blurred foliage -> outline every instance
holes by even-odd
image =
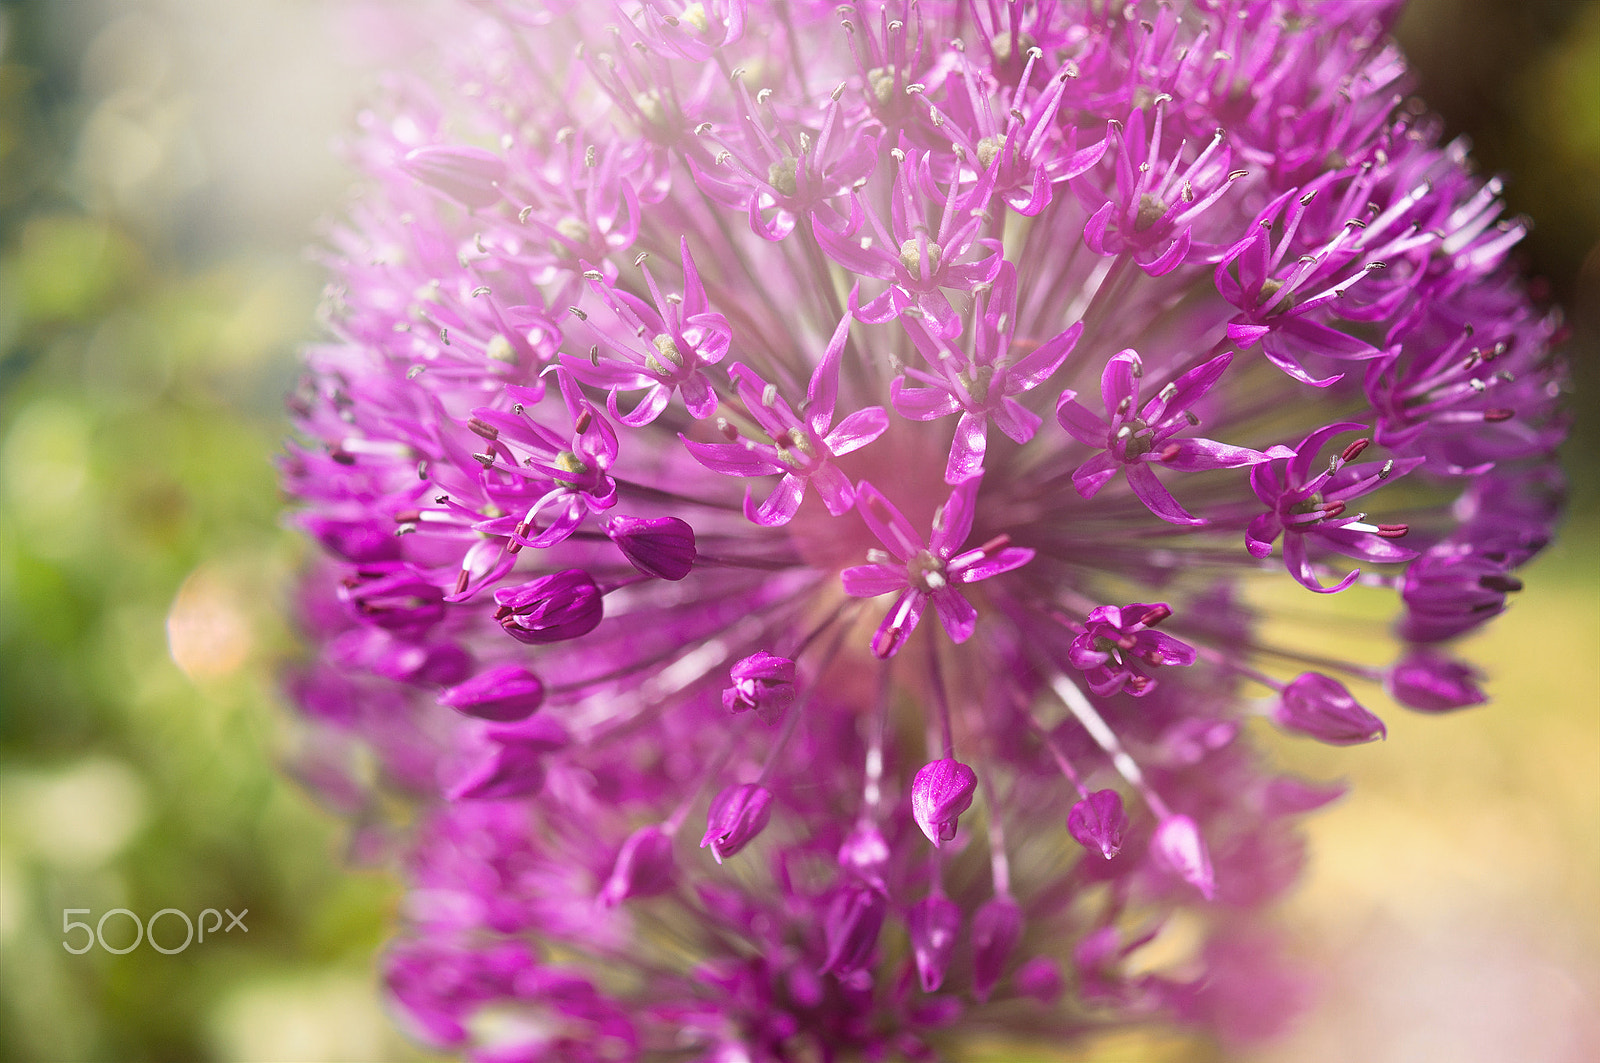
[[[282,775],[280,763],[291,737],[275,694],[275,663],[291,650],[286,595],[299,544],[281,528],[273,458],[284,430],[280,410],[297,346],[308,334],[319,280],[307,264],[237,248],[201,265],[184,263],[110,214],[83,210],[64,189],[76,102],[64,94],[62,75],[34,66],[48,3],[3,11],[6,56],[0,71],[0,342],[0,830],[0,1058],[11,1060],[181,1060],[247,1058],[263,1050],[290,1058],[395,1058],[406,1051],[376,1007],[371,960],[398,898],[386,875],[351,871],[342,851],[343,830]],[[248,910],[244,926],[168,956],[144,945],[124,955],[63,950],[63,909],[90,908],[89,921],[118,906],[147,918],[163,908]],[[118,943],[132,933],[120,916],[105,927]],[[162,920],[162,941],[176,945],[179,919]]]
[[[10,1060],[415,1059],[378,1011],[371,962],[399,896],[384,874],[351,868],[340,823],[321,813],[279,768],[297,733],[276,699],[274,671],[293,649],[288,588],[301,548],[283,529],[273,467],[296,346],[309,337],[319,277],[288,248],[213,247],[119,214],[74,172],[75,143],[92,110],[58,23],[104,16],[98,5],[32,2],[0,8],[0,672],[0,1058]],[[1593,836],[1600,827],[1595,540],[1591,518],[1529,573],[1530,588],[1503,623],[1466,650],[1491,673],[1497,707],[1435,721],[1390,710],[1391,741],[1357,752],[1296,748],[1308,774],[1355,776],[1356,798],[1313,824],[1314,875],[1288,918],[1331,973],[1372,955],[1363,943],[1421,912],[1518,928],[1537,915],[1541,933],[1563,935],[1579,980],[1593,974],[1600,946],[1573,916],[1600,904]],[[1508,201],[1540,222],[1527,246],[1532,267],[1572,309],[1579,423],[1574,466],[1580,486],[1595,482],[1593,396],[1600,321],[1600,3],[1417,0],[1401,31],[1423,74],[1422,92],[1455,131],[1471,131],[1486,169],[1512,171]],[[62,950],[63,909],[154,912],[248,908],[247,927],[168,957],[145,945],[122,956]],[[1189,1042],[1133,1033],[1080,1057],[1097,1062],[1204,1059]],[[1467,895],[1490,879],[1488,908],[1450,909],[1438,894]],[[1340,639],[1376,632],[1355,594]],[[1318,1060],[1314,1044],[1299,1040],[1278,1059]],[[1353,1016],[1324,1011],[1334,1041]],[[1001,1046],[981,1058],[1015,1059]]]

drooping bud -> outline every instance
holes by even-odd
[[[499,202],[502,197],[498,184],[505,179],[505,164],[498,156],[484,149],[468,146],[429,146],[411,150],[399,164],[399,168],[412,177],[472,209],[481,209]]]
[[[1014,974],[1013,982],[1019,994],[1030,997],[1045,1005],[1051,1005],[1059,999],[1064,989],[1064,981],[1059,964],[1053,959],[1043,956],[1036,956],[1023,963]]]
[[[538,709],[544,697],[544,685],[533,673],[519,665],[507,664],[491,668],[440,693],[438,703],[455,709],[463,714],[491,721],[506,722],[525,719]]]
[[[610,875],[599,893],[600,903],[607,907],[614,907],[629,897],[646,897],[659,895],[671,889],[676,870],[673,858],[672,837],[658,825],[648,825],[633,832],[621,847]]]
[[[930,896],[912,906],[906,915],[906,923],[923,992],[932,993],[938,990],[943,983],[961,925],[961,910],[954,901],[940,893]]]
[[[770,819],[772,795],[766,788],[755,784],[737,784],[723,789],[712,802],[708,815],[708,828],[700,844],[701,849],[709,846],[715,859],[720,863],[725,858],[736,854],[752,841],[765,827]]]
[[[753,709],[763,721],[770,724],[776,722],[794,701],[796,666],[793,660],[758,651],[734,664],[730,670],[732,685],[723,691],[722,698],[725,708],[734,713]]]
[[[914,819],[927,837],[937,847],[955,838],[959,816],[970,807],[977,784],[976,774],[969,766],[950,758],[945,758],[928,763],[917,772],[912,785],[912,810]]]
[[[972,936],[974,955],[973,993],[980,1002],[986,1002],[999,980],[1007,962],[1020,936],[1022,920],[1021,910],[1015,900],[1008,895],[1001,895],[992,899],[979,908],[973,919]]]
[[[890,855],[887,843],[877,825],[870,820],[864,819],[857,823],[840,847],[837,857],[839,865],[868,881],[883,885],[883,870],[887,863]]]
[[[1074,839],[1091,852],[1098,852],[1108,861],[1120,851],[1122,836],[1129,822],[1120,795],[1115,789],[1102,789],[1075,803],[1068,815],[1067,826]]]
[[[1358,703],[1340,682],[1319,673],[1303,673],[1285,686],[1272,718],[1283,728],[1335,745],[1361,744],[1386,736],[1386,728],[1381,720]]]
[[[401,638],[419,639],[444,616],[443,591],[416,574],[410,566],[401,561],[360,565],[340,582],[339,597],[354,618],[362,623],[384,629]]]
[[[494,614],[507,633],[523,643],[544,644],[577,638],[590,633],[603,617],[603,599],[598,587],[586,571],[579,569],[568,570],[537,578],[519,586],[495,590],[494,599],[501,608]]]
[[[1386,678],[1386,688],[1393,698],[1407,708],[1425,712],[1445,712],[1483,703],[1488,699],[1477,684],[1482,675],[1469,665],[1436,651],[1418,648],[1409,653],[1391,669]]]
[[[1160,822],[1151,841],[1151,851],[1156,857],[1209,900],[1213,895],[1215,886],[1213,870],[1209,853],[1194,821],[1186,815],[1170,815]]]
[[[828,954],[820,972],[844,976],[859,970],[870,963],[888,907],[887,897],[878,886],[852,879],[835,894],[825,914],[823,930]]]
[[[550,753],[565,746],[569,740],[567,732],[554,721],[536,717],[518,723],[487,727],[481,734],[476,753],[444,770],[454,778],[447,778],[443,791],[449,800],[496,800],[526,796],[541,790],[545,776],[544,758]]]
[[[646,575],[671,581],[682,580],[690,573],[697,555],[694,530],[688,523],[676,517],[666,517],[646,519],[616,515],[604,524],[608,535],[635,568]]]

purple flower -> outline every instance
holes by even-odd
[[[899,595],[873,637],[872,652],[881,659],[894,656],[914,632],[930,600],[948,636],[957,643],[966,641],[974,632],[978,613],[956,586],[981,581],[1025,565],[1035,555],[1031,549],[1010,546],[1008,536],[999,536],[974,549],[956,553],[966,541],[974,522],[978,481],[970,480],[955,488],[935,515],[933,531],[925,543],[901,512],[874,487],[864,482],[857,488],[861,518],[888,552],[869,550],[869,564],[846,569],[842,575],[845,592],[854,597],[872,597],[893,592]]]
[[[977,785],[976,775],[969,766],[948,757],[931,762],[918,771],[913,781],[911,793],[912,815],[918,826],[936,847],[955,838],[959,816],[970,807]]]
[[[1376,489],[1393,476],[1403,475],[1423,462],[1418,458],[1352,464],[1352,459],[1366,448],[1369,440],[1357,440],[1332,459],[1324,472],[1313,473],[1313,464],[1325,443],[1337,434],[1365,428],[1361,423],[1339,422],[1322,427],[1304,438],[1280,471],[1275,464],[1259,466],[1251,471],[1251,488],[1269,511],[1252,520],[1246,534],[1247,549],[1258,558],[1270,556],[1273,540],[1284,535],[1283,559],[1289,571],[1301,585],[1323,594],[1345,589],[1358,577],[1359,569],[1350,572],[1332,588],[1322,586],[1311,564],[1307,538],[1342,555],[1373,562],[1402,562],[1418,557],[1416,551],[1394,543],[1409,532],[1407,524],[1366,524],[1364,513],[1347,514],[1349,502]]]
[[[1258,750],[1248,683],[1272,683],[1282,660],[1315,660],[1268,712],[1281,727],[1340,745],[1379,738],[1384,724],[1361,707],[1380,679],[1403,705],[1434,713],[1482,701],[1478,678],[1446,645],[1501,612],[1562,510],[1559,321],[1529,298],[1509,261],[1524,226],[1500,220],[1499,188],[1393,93],[1406,67],[1386,35],[1394,3],[1062,4],[632,0],[599,17],[565,0],[444,0],[385,9],[425,46],[407,69],[386,72],[350,143],[363,191],[326,239],[325,337],[307,349],[281,475],[319,559],[307,568],[298,614],[314,657],[286,681],[316,737],[293,770],[326,796],[399,862],[407,893],[385,974],[397,1015],[439,1052],[476,1060],[910,1058],[963,1055],[967,1029],[1069,1051],[1101,1029],[1172,1020],[1221,1036],[1278,1026],[1297,994],[1259,934],[1260,912],[1295,883],[1298,821],[1342,789],[1282,774]],[[1263,579],[1332,592],[1357,581],[1394,607],[1393,643],[1332,648],[1284,623]],[[1207,946],[1179,975],[1142,962],[1154,928],[1179,907],[1205,923]]]
[[[1191,666],[1197,658],[1196,649],[1173,637],[1150,629],[1173,613],[1165,603],[1151,605],[1135,603],[1124,607],[1100,606],[1091,611],[1086,619],[1083,632],[1074,639],[1068,653],[1070,662],[1084,673],[1092,691],[1101,697],[1126,689],[1136,697],[1150,692],[1156,681],[1147,670],[1167,665]]]
[[[812,375],[803,408],[809,412],[802,421],[776,391],[743,365],[736,364],[729,370],[751,419],[772,439],[768,444],[742,438],[732,424],[727,428],[737,442],[707,443],[684,439],[684,446],[698,461],[715,472],[744,477],[780,473],[784,475],[777,487],[758,508],[747,494],[743,511],[748,519],[764,526],[784,525],[797,514],[807,485],[814,483],[830,513],[837,516],[849,511],[856,495],[847,477],[833,462],[877,439],[887,429],[887,418],[881,407],[867,407],[851,413],[836,427],[832,427],[839,383],[838,374],[850,318],[841,319],[827,348]]]
[[[1057,404],[1057,420],[1077,442],[1104,451],[1080,465],[1072,474],[1073,487],[1085,498],[1094,498],[1119,471],[1123,471],[1133,492],[1152,514],[1174,524],[1204,525],[1204,519],[1192,515],[1176,501],[1153,471],[1154,464],[1184,472],[1253,466],[1290,452],[1279,447],[1265,453],[1201,438],[1173,438],[1198,422],[1191,409],[1219,382],[1232,361],[1232,354],[1222,354],[1188,371],[1166,385],[1141,407],[1138,402],[1144,363],[1138,354],[1129,348],[1107,362],[1101,382],[1102,399],[1110,421],[1103,420],[1077,401],[1075,391],[1063,390]]]
[[[729,711],[736,713],[752,709],[766,723],[776,723],[794,701],[796,669],[794,661],[760,651],[732,665],[729,673],[733,684],[722,691],[723,706]]]
[[[1272,716],[1284,728],[1335,745],[1361,744],[1386,737],[1386,728],[1380,719],[1360,705],[1343,685],[1330,677],[1317,673],[1303,673],[1284,687]]]

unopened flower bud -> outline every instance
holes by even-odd
[[[558,723],[541,718],[533,718],[520,723],[491,726],[482,730],[476,752],[454,767],[454,778],[445,784],[445,796],[450,800],[496,800],[525,796],[540,791],[545,777],[544,758],[550,753],[565,746],[569,740],[567,733]]]
[[[1476,683],[1482,675],[1473,667],[1439,652],[1420,648],[1412,651],[1391,669],[1386,680],[1386,687],[1393,698],[1405,707],[1424,712],[1445,712],[1483,703],[1488,699]]]
[[[1030,997],[1045,1005],[1053,1004],[1059,999],[1064,989],[1064,980],[1058,963],[1049,957],[1036,956],[1023,963],[1014,974],[1013,982],[1019,994]]]
[[[508,664],[491,668],[468,680],[445,690],[438,696],[438,702],[467,715],[491,721],[506,722],[525,719],[538,709],[544,697],[544,685],[534,674],[520,665]]]
[[[882,885],[883,871],[890,857],[888,845],[877,825],[869,820],[861,820],[852,830],[840,847],[837,857],[840,866],[855,873],[867,881]]]
[[[737,854],[764,829],[770,818],[772,795],[766,788],[755,784],[740,784],[727,787],[719,793],[712,803],[708,815],[708,828],[700,844],[701,849],[709,846],[718,864],[726,857]]]
[[[823,927],[828,956],[819,972],[844,976],[861,969],[870,963],[888,907],[887,897],[878,886],[852,879],[834,896],[825,914]]]
[[[617,857],[611,873],[599,894],[599,900],[605,907],[614,907],[626,898],[655,896],[670,891],[675,875],[672,838],[658,824],[637,829],[624,843]]]
[[[686,521],[673,517],[646,519],[618,516],[607,521],[605,527],[607,534],[633,566],[646,575],[671,581],[683,580],[691,570],[697,555],[693,528]]]
[[[1122,836],[1129,822],[1120,795],[1115,789],[1102,789],[1075,803],[1068,815],[1067,826],[1074,839],[1092,852],[1098,852],[1108,861],[1120,851]]]
[[[481,209],[499,202],[502,195],[497,185],[505,178],[505,164],[499,157],[484,149],[467,146],[429,146],[411,150],[399,164],[399,168],[412,177],[470,208]]]
[[[943,983],[961,925],[961,911],[956,903],[942,894],[935,894],[913,905],[906,916],[906,923],[923,992],[932,993],[938,990]]]
[[[589,633],[598,625],[603,615],[603,600],[600,590],[586,571],[579,569],[570,569],[550,575],[540,577],[516,587],[495,590],[494,598],[500,607],[495,615],[507,633],[523,643],[544,644],[577,638]]]
[[[1171,815],[1161,821],[1151,841],[1151,850],[1156,857],[1209,900],[1213,895],[1215,887],[1213,870],[1209,853],[1194,821],[1186,815]]]
[[[912,810],[914,819],[927,837],[937,847],[955,838],[959,816],[970,807],[977,784],[976,775],[970,767],[951,758],[945,758],[931,762],[920,769],[914,779],[912,789]]]
[[[1386,728],[1381,720],[1358,703],[1343,685],[1332,678],[1316,673],[1303,673],[1285,686],[1272,718],[1283,728],[1335,745],[1354,745],[1372,741],[1386,735]]]
[[[793,660],[758,651],[734,664],[730,670],[732,685],[723,691],[722,698],[725,708],[734,713],[753,709],[764,722],[775,723],[794,701],[796,666]]]
[[[986,1002],[999,980],[1007,962],[1020,936],[1022,920],[1020,907],[1008,894],[991,899],[979,908],[973,919],[972,937],[974,954],[973,992],[980,1002]]]

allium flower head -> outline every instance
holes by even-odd
[[[1295,880],[1295,821],[1340,791],[1275,773],[1252,747],[1245,717],[1264,712],[1291,734],[1347,745],[1385,733],[1361,699],[1381,681],[1403,706],[1436,713],[1482,702],[1477,676],[1444,645],[1504,609],[1560,511],[1557,321],[1531,304],[1506,261],[1523,230],[1421,107],[1401,106],[1407,70],[1387,35],[1395,3],[1199,0],[1188,4],[861,0],[855,2],[446,0],[394,16],[425,20],[434,53],[386,79],[350,147],[368,182],[328,241],[327,340],[309,350],[284,481],[325,558],[306,578],[304,623],[318,655],[289,685],[323,740],[318,765],[350,755],[341,800],[375,841],[393,841],[412,890],[386,972],[400,1015],[429,1043],[480,1060],[922,1058],[954,1049],[966,1024],[1057,1041],[1148,1018],[1202,1024],[1218,987],[1280,977],[1249,916]],[[1398,606],[1392,658],[1343,662],[1331,646],[1298,645],[1241,602],[1256,584],[1282,584],[1309,610],[1356,583],[1391,592]],[[1141,952],[1175,911],[1228,911],[1196,956],[1151,970]]]

